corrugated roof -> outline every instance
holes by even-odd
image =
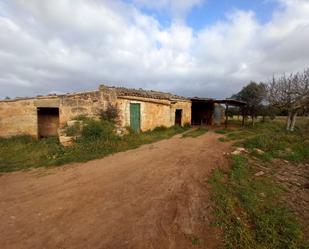
[[[198,97],[194,97],[189,99],[192,101],[202,101],[205,102],[203,101],[208,102],[212,102],[215,100],[212,98],[206,98]]]
[[[195,98],[191,98],[192,103],[193,102],[197,102],[212,103],[225,104],[239,106],[246,105],[246,103],[245,102],[233,99],[217,99],[207,98],[193,97]]]
[[[241,101],[233,99],[220,99],[222,100],[218,100],[214,101],[217,103],[230,104],[228,105],[242,106],[246,105],[246,102]]]

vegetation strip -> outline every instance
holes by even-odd
[[[187,132],[182,135],[183,138],[190,137],[194,138],[200,136],[204,134],[209,130],[205,128],[198,128],[196,129],[195,129],[191,131]]]
[[[215,205],[214,211],[216,223],[222,229],[224,237],[224,243],[226,248],[256,249],[263,248],[300,248],[309,248],[309,243],[304,236],[302,229],[309,224],[300,224],[301,218],[291,211],[288,201],[284,199],[284,193],[281,186],[275,181],[274,176],[277,169],[267,162],[275,159],[292,161],[290,163],[308,163],[309,157],[309,139],[308,121],[304,120],[297,128],[295,132],[288,132],[284,129],[283,124],[278,122],[264,123],[258,123],[255,128],[250,127],[226,134],[226,140],[238,140],[236,145],[245,147],[246,153],[232,157],[232,167],[227,170],[219,169],[214,171],[209,181],[211,185],[211,195]],[[258,171],[260,166],[266,168],[272,173],[266,173],[262,171]]]
[[[153,143],[160,140],[169,138],[185,131],[189,128],[176,126],[169,128],[163,127],[159,127],[153,130],[142,133],[137,133],[129,129],[128,134],[121,136],[115,135],[115,128],[112,122],[100,120],[85,119],[83,120],[85,125],[76,141],[74,145],[69,147],[64,147],[60,145],[57,138],[49,138],[37,140],[29,136],[20,136],[7,139],[0,138],[0,172],[8,172],[46,166],[53,166],[60,165],[72,162],[83,162],[103,157],[110,154],[131,149],[136,148],[143,144]],[[77,127],[69,130],[72,135],[80,129]]]

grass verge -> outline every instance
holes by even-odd
[[[220,130],[215,130],[215,133],[220,134],[228,134],[226,133],[230,132],[232,131],[229,129],[218,129]]]
[[[204,134],[209,130],[205,128],[197,128],[182,135],[183,138],[190,137],[194,138],[200,136]]]
[[[60,145],[57,138],[49,138],[38,140],[28,136],[20,136],[7,139],[0,138],[0,172],[8,172],[46,166],[54,166],[72,162],[83,162],[102,157],[114,153],[139,147],[140,145],[155,142],[159,140],[166,139],[183,132],[189,128],[177,127],[166,128],[164,127],[159,127],[151,131],[140,133],[131,132],[127,135],[120,137],[113,132],[113,128],[111,124],[106,122],[90,120],[83,132],[81,138],[76,141],[75,145],[68,147],[64,147]]]
[[[252,155],[266,161],[270,161],[274,158],[278,158],[295,162],[309,162],[309,121],[306,120],[299,123],[294,132],[286,131],[284,123],[280,122],[275,122],[258,123],[253,127],[248,127],[235,131],[226,133],[225,136],[224,141],[237,141],[236,145],[244,147],[249,150]],[[256,149],[261,149],[264,153],[257,153]]]
[[[209,181],[212,187],[211,194],[216,207],[214,212],[217,224],[223,229],[225,248],[236,249],[264,249],[268,248],[277,249],[303,249],[308,248],[309,244],[304,238],[302,232],[301,227],[295,217],[285,206],[280,199],[280,190],[270,177],[261,177],[259,178],[254,176],[254,171],[247,162],[247,159],[241,156],[234,156],[231,169],[227,172],[220,170],[216,170],[212,175]]]
[[[257,123],[255,127],[247,127],[234,131],[226,132],[224,137],[219,141],[235,141],[235,145],[244,147],[250,152],[245,156],[236,156],[232,157],[232,167],[227,170],[219,170],[214,171],[209,181],[211,185],[211,195],[215,205],[215,211],[214,211],[216,223],[220,226],[223,232],[225,248],[246,249],[264,249],[268,248],[281,249],[298,249],[309,248],[309,242],[304,236],[302,231],[307,222],[301,225],[297,219],[296,214],[291,212],[291,207],[289,202],[285,199],[282,186],[275,180],[276,168],[271,164],[264,161],[271,161],[275,158],[287,160],[294,164],[300,163],[303,165],[309,161],[309,121],[305,119],[297,125],[295,132],[286,132],[283,122]],[[271,167],[270,172],[258,177],[254,174],[259,170],[256,166]],[[257,165],[249,163],[254,161]]]

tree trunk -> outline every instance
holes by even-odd
[[[295,126],[297,113],[296,112],[294,113],[293,114],[291,118],[290,131],[294,131],[294,128]]]
[[[287,130],[290,130],[291,123],[291,119],[292,115],[291,112],[288,112],[287,120],[286,127]]]
[[[254,128],[255,123],[255,119],[254,115],[251,116],[252,120],[252,125]]]
[[[242,127],[244,127],[245,121],[245,115],[243,113],[242,118]]]

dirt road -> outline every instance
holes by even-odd
[[[215,234],[210,225],[210,205],[207,188],[207,177],[212,169],[226,165],[227,160],[222,153],[230,150],[230,145],[217,140],[220,135],[211,131],[197,138],[182,138],[178,135],[171,139],[144,146],[133,150],[112,155],[102,159],[50,169],[43,169],[5,174],[0,176],[0,248],[5,249],[94,249],[98,248],[107,249],[138,248],[144,249],[153,248],[173,248],[177,249],[200,248],[217,248]]]

